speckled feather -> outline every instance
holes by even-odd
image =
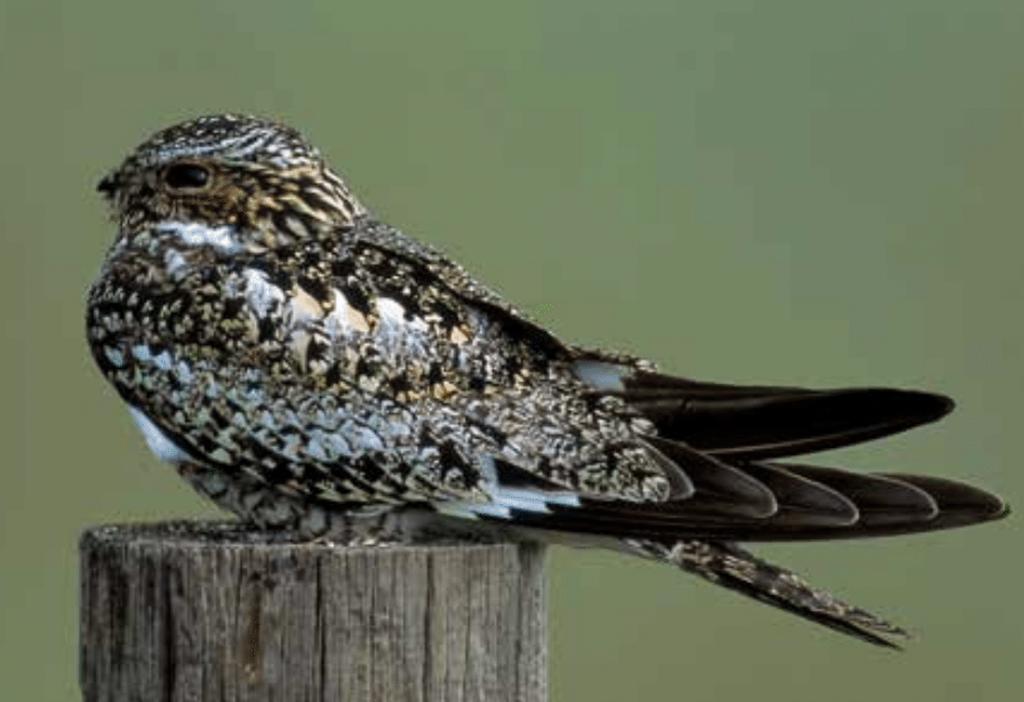
[[[854,443],[936,419],[951,407],[941,396],[885,389],[822,391],[724,386],[661,376],[650,363],[625,355],[565,345],[437,251],[374,218],[313,147],[291,128],[259,118],[220,114],[180,124],[153,135],[99,185],[111,204],[119,232],[88,299],[87,334],[97,364],[127,403],[154,453],[174,464],[193,486],[239,516],[260,526],[297,529],[309,536],[407,538],[432,530],[573,539],[658,559],[880,645],[901,631],[720,540],[859,536],[943,528],[995,518],[1007,512],[1000,499],[966,485],[917,477],[859,476],[829,469],[768,463],[761,459]]]

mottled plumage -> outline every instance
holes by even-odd
[[[214,501],[255,525],[339,540],[412,539],[430,533],[541,538],[614,548],[660,560],[842,631],[888,646],[900,630],[737,548],[732,542],[837,538],[930,530],[996,519],[1008,511],[999,497],[959,483],[920,476],[855,475],[846,471],[766,460],[868,440],[937,419],[952,408],[946,397],[892,389],[814,390],[718,385],[660,375],[652,364],[624,355],[582,349],[560,341],[435,250],[374,219],[313,147],[289,127],[252,117],[219,115],[176,125],[151,137],[98,186],[108,197],[119,232],[88,299],[88,338],[96,361],[130,408],[151,449]]]

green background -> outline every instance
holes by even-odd
[[[212,111],[249,111],[280,117],[307,132],[382,217],[441,247],[568,339],[633,350],[678,373],[707,379],[808,385],[891,384],[942,390],[958,399],[959,411],[940,425],[826,458],[847,467],[913,470],[972,479],[1020,504],[1022,491],[1022,230],[1024,166],[1024,4],[1017,0],[764,1],[390,2],[6,2],[0,3],[0,266],[0,389],[0,698],[37,701],[76,700],[76,537],[90,523],[212,514],[174,474],[150,456],[122,407],[94,370],[83,339],[83,296],[112,237],[93,185],[148,133],[177,120]],[[645,700],[1008,700],[1024,694],[1021,519],[981,527],[896,540],[770,547],[762,550],[854,600],[917,629],[921,638],[906,654],[892,654],[836,635],[661,567],[615,555],[557,549],[551,557],[551,698],[554,702]]]

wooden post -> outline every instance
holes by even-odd
[[[537,545],[456,543],[348,548],[329,544],[281,542],[233,524],[163,523],[97,527],[86,530],[81,537],[81,623],[80,680],[84,702],[144,701],[235,702],[246,701],[467,702],[474,701],[543,702],[546,698],[546,643],[543,547]]]

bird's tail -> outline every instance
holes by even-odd
[[[631,539],[623,542],[627,550],[650,559],[669,563],[714,583],[841,632],[883,647],[901,649],[896,640],[910,637],[907,631],[864,610],[844,602],[830,593],[816,588],[792,572],[769,563],[730,543],[684,540],[673,543]]]

